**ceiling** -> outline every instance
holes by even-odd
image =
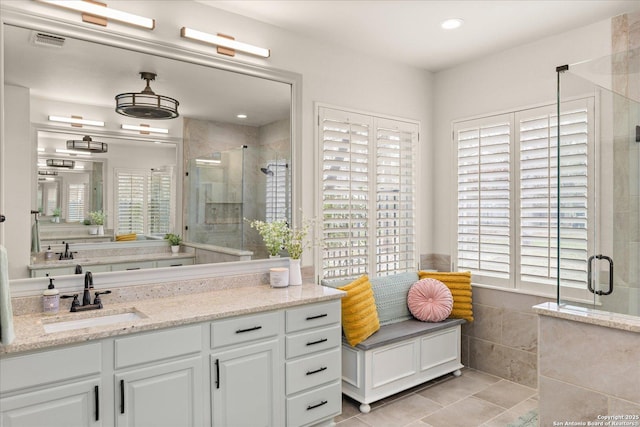
[[[490,1],[360,0],[197,0],[201,3],[261,21],[310,38],[320,40],[382,58],[407,64],[435,72],[478,58],[603,20],[627,12],[640,11],[640,0],[506,0]],[[442,30],[439,23],[449,18],[462,18],[465,24],[457,30]]]

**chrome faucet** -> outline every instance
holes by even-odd
[[[84,311],[96,309],[103,309],[103,304],[99,295],[110,294],[111,290],[107,290],[100,292],[95,292],[95,295],[93,303],[91,303],[91,290],[94,289],[92,273],[88,270],[85,274],[82,306],[78,299],[79,294],[67,295],[62,295],[61,298],[73,298],[70,311],[73,312]]]

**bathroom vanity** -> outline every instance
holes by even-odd
[[[267,285],[245,284],[240,280],[224,289],[220,288],[162,298],[140,298],[134,295],[162,294],[153,286],[119,290],[105,297],[105,309],[76,313],[61,312],[54,316],[33,313],[15,316],[16,339],[10,346],[0,346],[0,416],[3,425],[94,426],[224,426],[239,425],[299,426],[328,425],[341,410],[340,305],[341,291],[310,284],[285,288],[272,288]]]

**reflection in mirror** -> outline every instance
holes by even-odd
[[[267,257],[260,238],[242,219],[291,218],[292,184],[291,165],[292,93],[291,76],[280,78],[255,68],[234,65],[232,71],[205,64],[198,54],[190,62],[171,59],[172,54],[157,56],[129,49],[81,40],[61,34],[51,34],[61,40],[60,47],[37,43],[40,31],[4,24],[4,84],[28,89],[31,126],[37,130],[32,138],[33,150],[40,149],[31,174],[38,177],[31,196],[32,209],[42,209],[41,229],[56,227],[81,227],[89,212],[103,210],[106,214],[106,241],[126,233],[139,233],[148,237],[169,231],[182,234],[186,243],[206,244],[252,252],[254,258]],[[180,117],[169,120],[144,121],[118,115],[114,110],[116,94],[139,90],[141,71],[157,73],[153,91],[178,99]],[[145,191],[169,185],[172,201],[157,208],[170,212],[170,223],[155,224],[149,215],[138,221],[125,211],[134,202],[126,194],[124,181],[135,179],[126,173],[131,170],[144,170],[149,183]],[[84,157],[54,152],[69,140],[82,140],[86,135],[109,144],[108,152]],[[87,126],[83,128],[47,121],[50,115],[83,117],[104,121],[104,129]],[[45,165],[48,158],[71,159],[85,170],[62,171]],[[122,125],[143,125],[168,128],[168,135],[147,134],[139,131],[123,130]],[[209,163],[207,172],[195,166],[197,159],[214,160],[221,159],[218,173]],[[185,173],[193,171],[204,178],[201,184]],[[10,279],[27,277],[29,273],[25,267],[23,276],[10,272]],[[24,175],[15,179],[35,180],[24,170]],[[50,221],[59,210],[60,224]],[[189,58],[189,52],[181,51],[180,58]],[[158,156],[166,158],[151,163]]]

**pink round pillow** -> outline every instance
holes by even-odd
[[[453,306],[453,298],[450,290],[445,284],[438,280],[430,278],[426,278],[414,283],[409,290],[407,299],[408,307],[413,316],[421,321],[432,322],[438,322],[446,319],[451,313]]]

